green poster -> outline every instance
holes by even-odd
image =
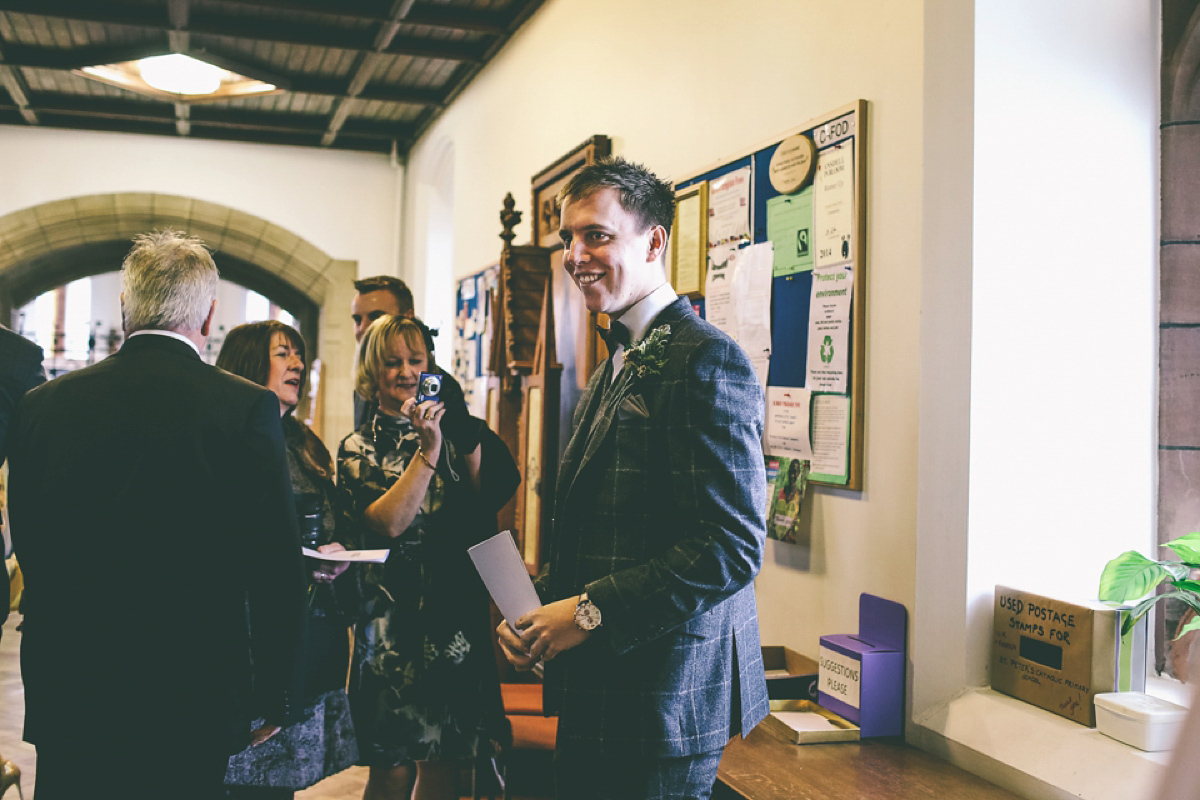
[[[774,247],[773,277],[779,277],[813,269],[812,232],[813,221],[812,202],[812,186],[792,195],[779,195],[767,201],[767,233]]]

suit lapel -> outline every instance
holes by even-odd
[[[590,394],[581,401],[588,403],[584,415],[579,418],[579,422],[564,458],[564,468],[559,483],[559,494],[556,510],[556,516],[569,496],[577,479],[600,450],[609,434],[613,420],[623,399],[629,394],[633,384],[633,370],[629,368],[623,369],[615,384],[609,387],[612,365],[611,358],[606,364],[602,382],[589,385]],[[646,330],[651,331],[663,324],[674,324],[683,319],[684,315],[693,312],[686,297],[681,297],[662,311]]]
[[[586,446],[605,395],[605,389],[611,381],[612,363],[609,358],[593,375],[580,401],[581,410],[576,417],[576,424],[561,463],[557,485],[555,508],[557,516],[569,489],[573,485]]]

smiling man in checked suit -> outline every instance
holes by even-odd
[[[545,606],[517,620],[518,635],[502,623],[498,632],[508,659],[521,670],[546,662],[546,708],[560,717],[555,772],[559,798],[708,798],[723,748],[733,735],[748,733],[768,711],[752,580],[760,569],[765,539],[766,486],[761,445],[764,409],[763,393],[746,354],[727,336],[697,317],[666,281],[664,260],[675,208],[672,188],[641,166],[609,158],[583,169],[561,191],[564,264],[591,311],[607,313],[615,320],[609,336],[612,355],[593,375],[575,414],[574,430],[559,471],[550,561],[538,584]]]

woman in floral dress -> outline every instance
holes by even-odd
[[[371,770],[363,800],[456,798],[455,772],[463,761],[488,756],[504,720],[497,671],[490,642],[487,597],[465,550],[495,532],[495,511],[478,500],[482,421],[461,414],[447,427],[447,406],[436,400],[417,401],[419,374],[437,372],[422,326],[409,318],[385,316],[373,323],[363,341],[355,386],[361,397],[378,401],[378,413],[342,442],[338,455],[340,483],[349,493],[367,539],[362,547],[391,549],[386,564],[371,564],[363,572],[364,613],[357,627],[350,695],[362,760]]]

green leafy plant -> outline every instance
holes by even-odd
[[[1181,560],[1155,561],[1136,551],[1128,551],[1106,563],[1100,579],[1099,598],[1103,602],[1124,604],[1138,601],[1124,621],[1122,633],[1126,634],[1142,619],[1157,602],[1173,599],[1181,601],[1199,614],[1176,631],[1175,639],[1192,630],[1200,629],[1200,582],[1188,578],[1192,571],[1200,568],[1200,532],[1193,532],[1162,545],[1172,550]],[[1160,594],[1153,594],[1154,590],[1164,582],[1174,588]]]

